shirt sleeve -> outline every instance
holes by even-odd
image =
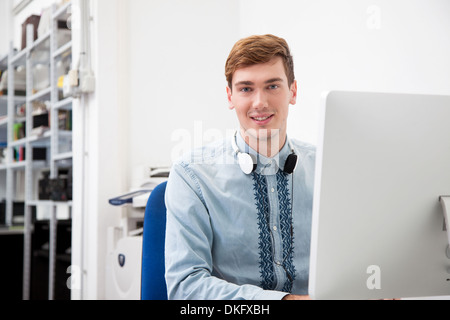
[[[208,209],[202,195],[201,189],[196,177],[187,164],[176,164],[172,169],[166,191],[167,220],[165,250],[166,272],[166,281],[169,300],[281,300],[287,293],[272,291],[268,291],[253,285],[237,285],[212,276],[213,268],[212,254],[213,236]]]

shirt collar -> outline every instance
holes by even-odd
[[[249,146],[244,140],[241,136],[240,132],[238,130],[237,139],[237,145],[241,153],[248,153],[257,157],[257,168],[255,172],[262,175],[273,175],[277,174],[280,168],[284,168],[287,157],[290,155],[291,151],[287,139],[285,144],[279,153],[272,158],[266,157],[260,154]]]

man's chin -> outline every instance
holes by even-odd
[[[280,136],[280,129],[255,129],[251,128],[249,129],[248,129],[243,132],[244,136],[249,137],[263,141],[271,140]]]

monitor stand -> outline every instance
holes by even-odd
[[[440,202],[442,206],[444,215],[445,231],[446,229],[449,245],[449,247],[447,247],[447,256],[450,260],[450,196],[441,196],[440,198]]]

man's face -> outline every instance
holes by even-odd
[[[258,141],[263,140],[278,139],[280,143],[284,144],[286,137],[287,122],[289,105],[295,105],[297,96],[297,84],[295,81],[290,87],[281,57],[277,57],[266,63],[253,65],[236,70],[233,76],[232,88],[227,87],[227,91],[229,104],[229,108],[236,111],[241,127],[241,133],[245,136],[255,139]]]

